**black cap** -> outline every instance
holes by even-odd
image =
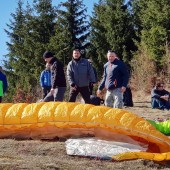
[[[53,57],[53,54],[51,52],[47,51],[45,53],[44,51],[43,58],[49,58]]]

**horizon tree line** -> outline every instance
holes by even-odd
[[[8,29],[5,30],[10,39],[7,43],[8,49],[8,53],[5,57],[8,59],[4,62],[4,65],[10,86],[6,100],[11,102],[17,91],[15,87],[20,88],[26,93],[36,94],[39,88],[39,76],[45,65],[42,55],[46,49],[50,51],[67,66],[68,62],[72,59],[72,51],[75,47],[81,49],[82,53],[82,57],[91,58],[93,61],[99,76],[101,78],[103,70],[102,69],[105,62],[107,62],[106,54],[108,50],[113,50],[118,54],[119,58],[125,62],[128,66],[130,71],[135,74],[135,67],[132,63],[139,61],[139,51],[147,51],[143,62],[148,60],[154,63],[156,73],[158,74],[162,69],[166,73],[168,68],[167,61],[168,57],[166,47],[169,49],[170,34],[170,0],[152,0],[148,1],[142,0],[131,0],[127,1],[123,0],[100,0],[94,4],[92,15],[88,16],[87,11],[87,7],[83,4],[83,0],[67,0],[57,5],[51,0],[34,0],[31,5],[27,2],[25,5],[23,0],[18,0],[18,4],[15,12],[11,14],[11,18],[8,24],[7,22]]]

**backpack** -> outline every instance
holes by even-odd
[[[104,103],[104,100],[94,95],[90,95],[90,104],[91,104],[98,106],[96,105],[100,106],[99,105]]]
[[[124,106],[134,107],[133,106],[132,93],[130,87],[127,87],[126,90],[123,95],[123,100]]]

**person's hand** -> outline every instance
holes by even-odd
[[[52,87],[50,91],[53,96],[54,93],[54,89]]]
[[[90,86],[94,86],[95,83],[94,82],[90,82]]]
[[[121,92],[124,93],[126,91],[126,87],[122,86],[121,88]]]
[[[98,97],[101,96],[101,90],[97,90],[96,94]]]
[[[77,87],[74,83],[74,87],[73,85],[71,86],[72,90],[76,91],[77,89]]]
[[[169,96],[167,95],[163,96],[160,97],[160,98],[165,100],[168,101],[169,100]]]
[[[72,89],[72,90],[76,91],[77,90],[77,86],[71,87]]]
[[[76,90],[77,88],[77,87],[74,83],[72,84],[71,85],[72,90]]]

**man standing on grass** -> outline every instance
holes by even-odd
[[[105,104],[106,106],[116,108],[122,108],[123,106],[123,94],[125,91],[128,83],[129,75],[128,70],[124,62],[119,59],[118,58],[115,52],[111,51],[108,51],[107,55],[108,61],[104,66],[104,73],[103,78],[100,85],[99,86],[97,91],[97,95],[100,95],[102,90],[105,88],[106,88],[107,92],[106,90]]]
[[[70,89],[69,102],[75,102],[76,100],[77,95],[80,93],[82,96],[85,102],[86,103],[90,103],[90,98],[89,83],[95,83],[96,81],[94,71],[92,67],[92,66],[87,59],[82,58],[79,49],[75,49],[74,51],[73,49],[73,56],[72,61],[70,61],[67,67],[67,78],[70,85]]]
[[[45,102],[54,101],[63,101],[65,90],[66,92],[66,81],[64,71],[64,67],[62,63],[55,57],[54,56],[51,52],[47,51],[43,54],[44,61],[45,60],[49,65],[50,63],[51,73],[51,89],[50,91],[44,99],[43,101]]]

